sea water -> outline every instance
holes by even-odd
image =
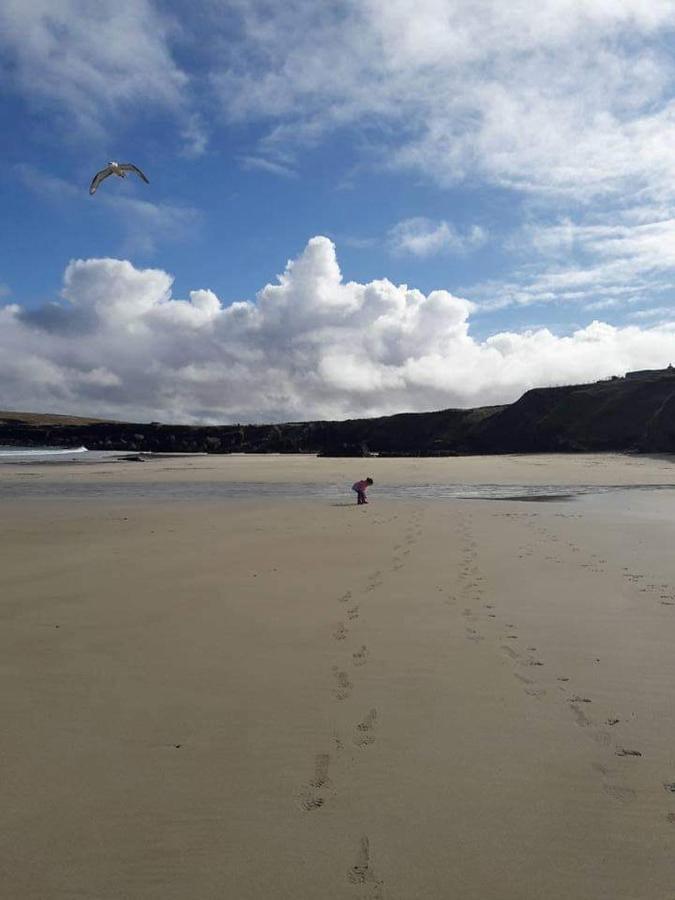
[[[82,446],[74,448],[34,447],[36,446],[27,447],[11,445],[4,445],[0,444],[0,460],[19,460],[24,458],[34,460],[38,458],[48,458],[52,456],[73,456],[88,452],[86,447]]]
[[[4,445],[0,444],[0,464],[42,463],[87,462],[99,462],[119,458],[123,455],[122,451],[91,451],[84,446],[73,448],[61,448],[51,447]]]
[[[350,486],[342,483],[245,482],[231,481],[152,481],[150,468],[149,476],[141,481],[114,480],[115,476],[83,482],[70,480],[38,479],[34,481],[3,479],[0,483],[0,498],[41,497],[106,497],[113,499],[201,500],[299,498],[313,498],[331,501],[336,505],[347,505],[354,502]],[[581,484],[543,484],[446,483],[390,484],[379,482],[373,490],[373,498],[434,501],[467,500],[512,500],[542,502],[566,502],[577,498],[604,495],[608,498],[628,492],[634,496],[666,492],[675,500],[675,477],[672,483],[615,485]],[[153,462],[172,457],[188,458],[197,454],[142,454],[119,451],[90,451],[84,446],[76,448],[30,447],[0,445],[0,466],[20,466],[34,464],[51,468],[65,464],[108,463],[115,464],[140,456],[151,467]]]
[[[75,480],[17,480],[3,479],[0,483],[0,499],[39,497],[138,499],[174,501],[199,501],[237,499],[256,499],[311,498],[347,505],[355,502],[350,486],[342,483],[243,482],[231,481],[153,481],[151,476],[140,481],[115,480],[113,473],[110,478],[83,481]],[[512,500],[540,502],[564,502],[591,495],[624,493],[641,494],[668,492],[675,498],[675,484],[591,485],[559,485],[427,483],[401,485],[379,482],[372,492],[372,500],[384,499],[440,501],[463,500]]]

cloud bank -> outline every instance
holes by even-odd
[[[0,7],[0,74],[6,87],[27,99],[32,108],[62,120],[65,130],[91,137],[147,111],[161,112],[177,120],[185,156],[200,156],[218,125],[216,109],[222,110],[221,123],[260,123],[266,132],[255,153],[250,147],[239,155],[289,168],[288,152],[295,147],[315,145],[340,129],[355,128],[366,134],[379,166],[417,171],[442,186],[477,180],[547,196],[553,193],[582,201],[630,191],[673,198],[675,111],[672,88],[675,65],[669,49],[675,17],[675,0],[544,0],[538,3],[520,0],[363,0],[318,4],[311,0],[208,0],[188,8],[174,0],[118,0],[113,5],[86,0],[6,0]]]
[[[264,285],[254,300],[224,304],[211,290],[191,290],[188,299],[172,298],[172,276],[159,269],[137,269],[128,261],[112,259],[73,260],[66,269],[61,299],[30,311],[12,303],[0,308],[0,408],[67,412],[129,419],[221,423],[359,417],[413,410],[484,405],[514,401],[528,387],[592,380],[636,368],[667,365],[674,355],[675,317],[654,327],[615,327],[596,321],[568,336],[557,336],[546,329],[517,333],[503,332],[478,342],[469,334],[473,303],[441,289],[428,294],[384,279],[364,284],[343,281],[332,241],[316,235],[273,284]]]
[[[293,0],[282,5],[263,0],[236,3],[241,28],[211,77],[227,116],[234,121],[258,120],[269,124],[263,147],[270,153],[289,146],[315,143],[340,128],[359,125],[381,151],[380,164],[418,171],[442,186],[479,180],[550,197],[553,193],[582,202],[630,191],[673,198],[675,103],[672,99],[673,58],[668,49],[675,18],[674,0],[584,0],[545,0],[540,3],[496,0],[366,0],[317,7],[311,0]]]
[[[572,302],[589,308],[619,308],[635,300],[662,305],[673,288],[672,223],[675,218],[675,57],[670,53],[675,19],[675,0],[546,0],[536,3],[523,0],[357,0],[318,7],[310,0],[292,0],[282,5],[263,0],[243,0],[235,6],[240,27],[210,75],[227,122],[258,122],[263,130],[257,156],[274,162],[349,133],[357,150],[357,167],[420,177],[423,183],[470,191],[497,191],[527,212],[524,220],[537,225],[538,234],[513,234],[515,269],[486,285],[476,285],[475,298],[502,307],[552,301]],[[387,236],[391,251],[421,258],[471,250],[471,235],[460,235],[447,223],[418,218],[399,223]]]

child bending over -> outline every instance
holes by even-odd
[[[373,484],[373,479],[369,477],[364,480],[360,480],[353,484],[352,488],[357,494],[357,504],[359,505],[368,503],[366,496],[366,491],[369,486]]]

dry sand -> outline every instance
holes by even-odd
[[[138,464],[1,468],[0,484],[95,481],[351,481],[370,473],[376,478],[368,508],[303,498],[159,501],[59,496],[4,500],[0,539],[0,699],[1,705],[0,896],[13,900],[187,900],[291,900],[544,900],[671,900],[675,895],[675,490],[587,497],[567,502],[392,500],[377,496],[377,483],[466,482],[561,484],[675,483],[674,460],[588,455],[421,460],[375,460],[361,461],[266,457],[203,457]]]

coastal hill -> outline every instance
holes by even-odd
[[[432,456],[491,453],[618,451],[675,452],[675,369],[671,365],[667,369],[632,372],[594,383],[531,389],[510,405],[401,414],[379,418],[258,425],[190,426],[158,423],[130,423],[107,420],[20,412],[0,412],[0,444],[19,446],[52,446],[140,452],[244,452],[317,453],[329,456],[362,456],[375,453],[384,456]]]

